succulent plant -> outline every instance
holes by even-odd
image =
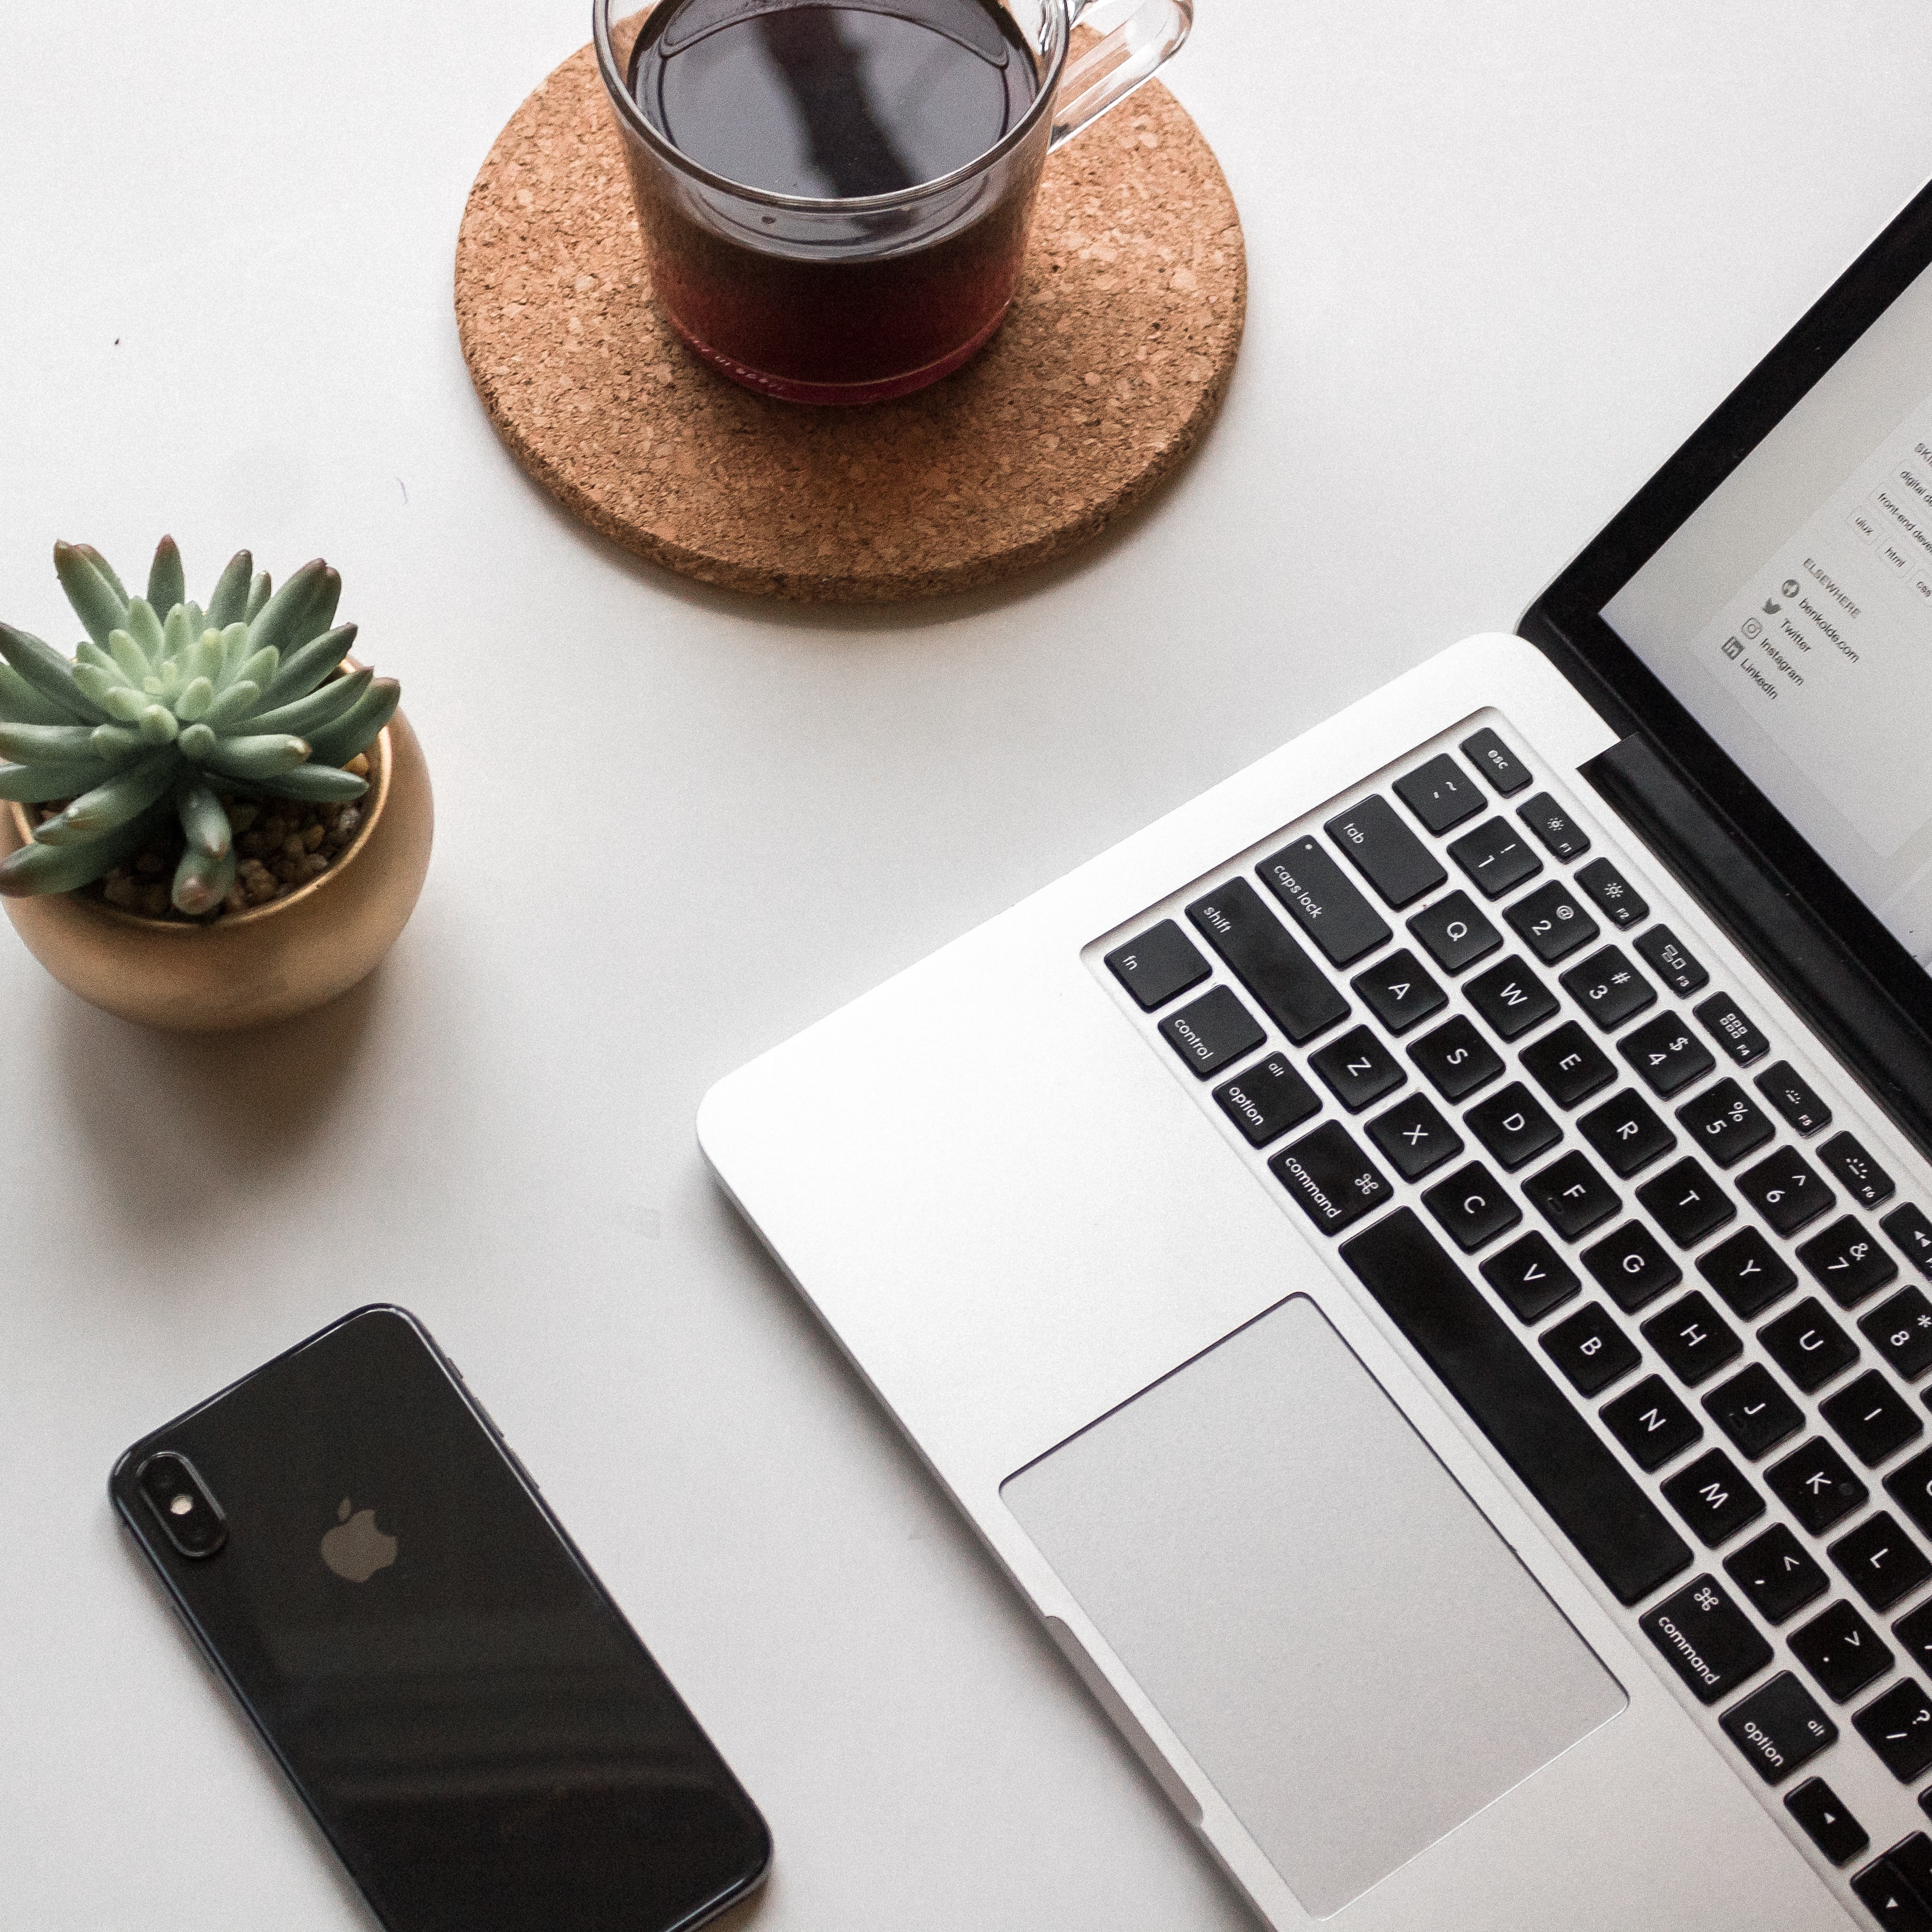
[[[70,662],[35,637],[0,623],[0,799],[38,804],[70,801],[36,828],[33,842],[0,864],[0,893],[20,896],[69,890],[90,884],[152,842],[176,817],[186,844],[172,882],[172,904],[184,915],[200,918],[219,908],[236,880],[235,842],[224,797],[268,796],[318,804],[352,800],[367,790],[366,781],[340,769],[376,739],[396,709],[400,687],[364,670],[338,676],[356,629],[334,624],[340,577],[320,559],[302,566],[277,590],[244,550],[224,570],[206,609],[186,599],[181,554],[170,537],[156,550],[145,596],[130,597],[107,561],[91,547],[56,544],[56,572],[88,635]]]

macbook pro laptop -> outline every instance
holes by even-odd
[[[723,1184],[1219,1864],[1270,1924],[1414,1932],[1932,1927],[1932,188],[1917,198],[1508,634],[1465,640],[721,1082],[703,1104],[700,1140]]]

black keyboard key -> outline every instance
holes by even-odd
[[[1736,1216],[1736,1208],[1729,1196],[1695,1159],[1686,1156],[1636,1190],[1639,1200],[1658,1222],[1668,1238],[1681,1247],[1691,1247]]]
[[[1640,1360],[1640,1352],[1600,1304],[1590,1304],[1554,1324],[1540,1337],[1542,1347],[1579,1392],[1586,1396],[1594,1395],[1631,1371]]]
[[[1924,1432],[1924,1424],[1913,1408],[1880,1371],[1870,1369],[1821,1402],[1820,1412],[1827,1422],[1866,1468],[1875,1467]]]
[[[1694,1010],[1699,1022],[1735,1061],[1742,1065],[1750,1065],[1770,1053],[1771,1042],[1728,994],[1720,994],[1701,1002]]]
[[[1407,929],[1422,944],[1441,968],[1452,975],[1457,974],[1501,946],[1502,935],[1463,892],[1459,890],[1445,896],[1407,921]]]
[[[1852,1890],[1886,1932],[1932,1932],[1932,1907],[1922,1902],[1920,1894],[1888,1853],[1858,1874],[1851,1881]],[[1906,1846],[1924,1840],[1924,1834],[1905,1841]]]
[[[1932,1670],[1932,1599],[1928,1600],[1893,1624],[1893,1633],[1905,1652],[1906,1663],[1922,1670]]]
[[[1552,880],[1514,903],[1504,913],[1508,922],[1544,964],[1553,964],[1596,938],[1601,929],[1558,881]]]
[[[1494,816],[1450,844],[1448,854],[1459,867],[1488,898],[1496,899],[1544,870],[1541,861],[1524,836],[1502,818]]]
[[[1917,1286],[1908,1286],[1899,1290],[1860,1320],[1859,1328],[1879,1354],[1904,1380],[1914,1382],[1932,1367],[1932,1304]]]
[[[1832,1117],[1829,1108],[1786,1061],[1780,1061],[1755,1076],[1754,1082],[1758,1090],[1796,1133],[1806,1136],[1829,1124]]]
[[[1734,1446],[1750,1460],[1757,1461],[1779,1443],[1796,1434],[1803,1426],[1803,1413],[1762,1364],[1751,1364],[1704,1397],[1703,1406]]]
[[[1383,797],[1372,794],[1324,823],[1324,830],[1388,904],[1397,909],[1406,906],[1444,884],[1448,876],[1442,866]]]
[[[1784,1258],[1756,1227],[1746,1225],[1697,1258],[1697,1270],[1736,1316],[1748,1319],[1754,1317],[1795,1288],[1798,1277]]]
[[[1329,852],[1312,837],[1304,836],[1260,862],[1257,872],[1298,927],[1312,939],[1332,964],[1345,968],[1388,941],[1391,929],[1344,873]]]
[[[1775,1522],[1726,1560],[1725,1570],[1751,1605],[1771,1623],[1779,1624],[1828,1588],[1828,1576],[1786,1526]]]
[[[1841,1132],[1817,1145],[1815,1153],[1819,1162],[1838,1179],[1855,1202],[1868,1208],[1880,1204],[1896,1191],[1894,1181],[1850,1132]]]
[[[1712,1054],[1676,1016],[1665,1012],[1638,1028],[1618,1042],[1618,1050],[1654,1094],[1666,1099],[1708,1073],[1715,1064]]]
[[[1576,882],[1618,930],[1627,930],[1640,924],[1649,916],[1649,907],[1609,859],[1600,857],[1580,868],[1575,874]]]
[[[1894,1245],[1923,1273],[1932,1276],[1932,1222],[1916,1205],[1906,1202],[1880,1219],[1880,1226]]]
[[[1214,1090],[1215,1100],[1252,1148],[1263,1147],[1319,1110],[1320,1099],[1298,1071],[1280,1054],[1271,1054]]]
[[[1265,1034],[1230,989],[1219,986],[1160,1023],[1159,1030],[1197,1078],[1206,1078],[1234,1060],[1243,1058],[1263,1044]]]
[[[1389,1200],[1394,1190],[1340,1124],[1329,1121],[1271,1158],[1268,1165],[1320,1232],[1330,1235],[1338,1233]]]
[[[1720,1717],[1720,1725],[1766,1783],[1774,1786],[1838,1739],[1838,1729],[1792,1673],[1780,1672]]]
[[[1405,1083],[1407,1074],[1378,1036],[1360,1025],[1309,1055],[1310,1066],[1350,1112],[1358,1112]]]
[[[1661,1378],[1652,1374],[1605,1406],[1600,1412],[1604,1422],[1640,1467],[1648,1472],[1657,1469],[1700,1439],[1704,1432],[1694,1415]]]
[[[1636,950],[1671,992],[1681,998],[1701,989],[1708,982],[1708,972],[1666,926],[1659,926],[1651,928],[1634,942]]]
[[[1676,1137],[1634,1089],[1626,1089],[1577,1120],[1578,1131],[1618,1176],[1628,1178],[1670,1151],[1676,1144]]]
[[[1858,1359],[1858,1348],[1815,1298],[1808,1298],[1759,1330],[1759,1338],[1778,1366],[1802,1392],[1810,1394],[1844,1371]]]
[[[1902,1600],[1932,1577],[1932,1564],[1888,1511],[1877,1510],[1845,1536],[1828,1546],[1828,1554],[1868,1604],[1881,1614]]]
[[[1187,916],[1290,1042],[1298,1045],[1338,1023],[1348,1012],[1346,1000],[1244,879],[1236,878],[1186,907]]]
[[[1772,1660],[1772,1647],[1714,1576],[1707,1574],[1695,1578],[1642,1618],[1640,1626],[1701,1703],[1712,1705],[1754,1676]]]
[[[1504,1069],[1502,1058],[1464,1016],[1457,1015],[1408,1048],[1408,1057],[1446,1100],[1457,1102],[1500,1075]]]
[[[1589,838],[1548,793],[1540,793],[1517,808],[1517,815],[1556,859],[1566,862],[1575,859],[1589,849]]]
[[[1472,1252],[1521,1221],[1522,1212],[1508,1192],[1480,1162],[1471,1162],[1424,1192],[1424,1204],[1465,1252]]]
[[[1852,1216],[1844,1216],[1797,1247],[1798,1259],[1842,1307],[1849,1309],[1898,1278],[1898,1264]]]
[[[1151,1012],[1208,976],[1210,969],[1204,959],[1173,920],[1167,920],[1106,955],[1104,962],[1144,1011]]]
[[[1520,1320],[1532,1324],[1575,1294],[1581,1286],[1579,1280],[1540,1232],[1531,1231],[1482,1262],[1480,1272]]]
[[[1514,1040],[1543,1022],[1559,1009],[1556,998],[1521,962],[1510,958],[1489,968],[1465,984],[1465,994],[1480,1016],[1506,1041]]]
[[[1621,1604],[1628,1606],[1647,1597],[1690,1562],[1690,1551],[1602,1438],[1412,1210],[1400,1209],[1342,1246],[1341,1256]]]
[[[1735,1184],[1744,1198],[1756,1208],[1776,1233],[1788,1237],[1829,1209],[1834,1197],[1816,1172],[1796,1150],[1786,1148],[1739,1174]]]
[[[1764,1512],[1764,1501],[1724,1450],[1712,1448],[1661,1484],[1662,1493],[1708,1547],[1717,1547]]]
[[[1560,1140],[1562,1130],[1522,1083],[1514,1081],[1466,1112],[1465,1123],[1505,1170],[1514,1172]]]
[[[1393,1108],[1366,1124],[1366,1134],[1406,1180],[1417,1180],[1462,1150],[1465,1144],[1461,1137],[1425,1095],[1412,1093]]]
[[[1912,1783],[1932,1766],[1932,1702],[1917,1683],[1906,1677],[1853,1718],[1853,1725],[1900,1783]]]
[[[1688,1385],[1696,1386],[1742,1353],[1742,1342],[1702,1293],[1694,1290],[1642,1324],[1642,1333],[1676,1374]]]
[[[1775,1130],[1769,1118],[1744,1094],[1735,1080],[1726,1078],[1715,1083],[1677,1110],[1677,1118],[1696,1147],[1720,1168],[1727,1169],[1772,1139]]]
[[[1795,1655],[1834,1702],[1843,1704],[1882,1676],[1892,1666],[1893,1652],[1850,1603],[1841,1600],[1790,1634],[1786,1642]]]
[[[1683,1272],[1644,1223],[1632,1220],[1599,1242],[1582,1250],[1580,1257],[1584,1266],[1626,1312],[1634,1312],[1681,1282]]]
[[[1485,726],[1462,742],[1460,748],[1498,794],[1508,797],[1532,782],[1531,772],[1509,748],[1493,729]]]
[[[1766,1472],[1765,1479],[1774,1493],[1786,1505],[1802,1528],[1814,1535],[1821,1534],[1845,1516],[1863,1506],[1870,1493],[1836,1450],[1822,1438],[1814,1438]]]
[[[1612,1031],[1655,1003],[1656,992],[1619,947],[1609,945],[1559,976],[1561,983],[1588,1014],[1594,1024],[1605,1032]]]
[[[1932,1538],[1932,1449],[1924,1450],[1909,1459],[1885,1479],[1884,1489],[1921,1532]]]
[[[1450,754],[1443,752],[1395,782],[1393,789],[1403,802],[1432,834],[1442,835],[1484,809],[1484,794]]]
[[[1522,1050],[1520,1058],[1523,1066],[1560,1106],[1570,1108],[1612,1082],[1616,1076],[1613,1065],[1577,1021],[1568,1021]]]
[[[1785,1801],[1786,1808],[1828,1862],[1840,1868],[1863,1852],[1869,1844],[1869,1835],[1823,1780],[1815,1777],[1808,1780],[1789,1794]]]
[[[1350,983],[1364,1004],[1388,1031],[1399,1036],[1447,1004],[1448,995],[1407,949],[1389,955],[1353,979]]]
[[[1581,1154],[1572,1151],[1523,1184],[1525,1193],[1565,1240],[1575,1240],[1616,1214],[1620,1205],[1617,1196]]]

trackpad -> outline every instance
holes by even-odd
[[[1310,1299],[1287,1300],[1006,1481],[1002,1498],[1307,1912],[1328,1916],[1620,1710],[1623,1691]]]

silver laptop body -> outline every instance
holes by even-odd
[[[1746,1928],[1932,1924],[1915,1878],[1932,1748],[1912,1612],[1932,1598],[1910,1475],[1924,1446],[1911,1214],[1932,1204],[1932,1166],[1795,999],[1635,832],[1598,776],[1634,738],[1522,638],[1468,638],[718,1084],[702,1106],[699,1138],[721,1181],[1228,1876],[1270,1924],[1411,1932],[1508,1927]]]

